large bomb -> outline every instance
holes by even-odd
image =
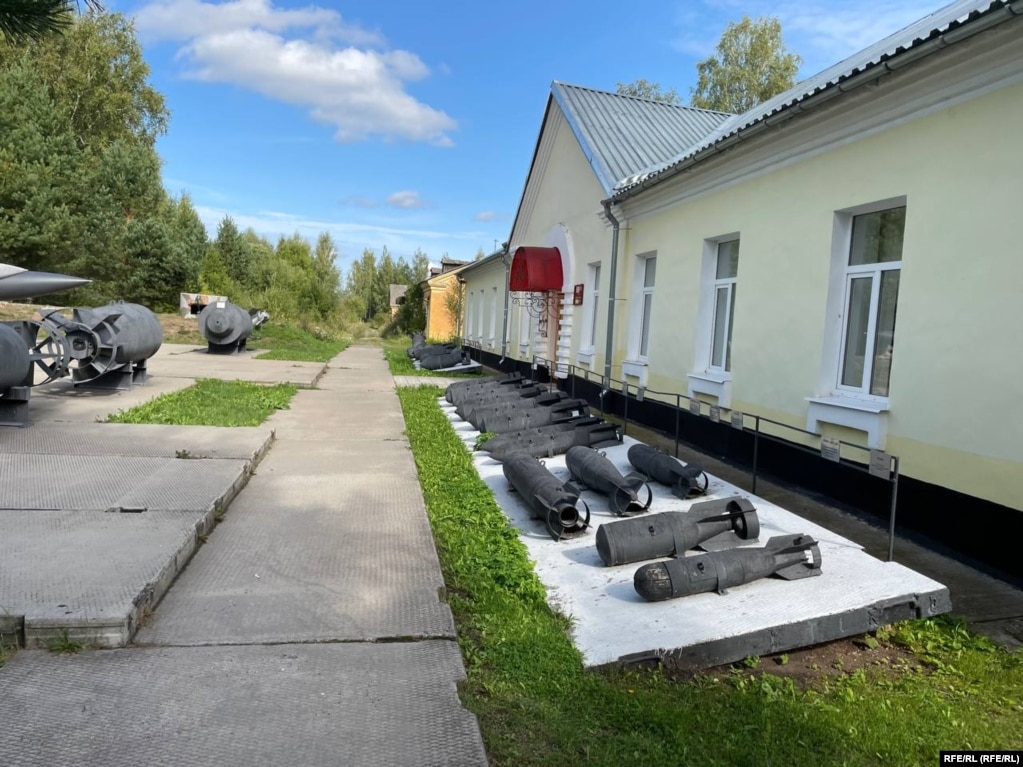
[[[623,476],[606,456],[590,447],[575,446],[566,451],[566,464],[572,477],[587,487],[601,494],[608,496],[610,509],[616,515],[626,515],[644,512],[649,509],[652,501],[652,493],[644,478],[636,474]],[[645,490],[645,501],[640,499],[640,493]]]
[[[532,516],[545,524],[548,532],[554,540],[573,537],[583,534],[589,526],[590,514],[588,506],[580,499],[578,490],[559,480],[536,459],[523,453],[509,457],[503,464],[503,474],[528,507]]]
[[[253,330],[253,323],[250,313],[235,304],[224,300],[218,300],[207,305],[200,314],[198,320],[200,332],[207,341],[209,353],[226,354],[243,351]]]
[[[648,601],[660,601],[713,591],[724,593],[726,589],[773,575],[786,580],[792,580],[821,575],[821,556],[817,542],[809,535],[785,535],[771,538],[763,548],[726,550],[643,565],[634,573],[634,586],[638,594]]]

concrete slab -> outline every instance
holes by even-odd
[[[249,646],[208,648],[135,648],[58,656],[35,652],[19,652],[0,673],[1,763],[8,767],[79,767],[83,765],[170,767],[213,764],[223,767],[279,767],[283,765],[484,766],[488,763],[475,720],[459,703],[455,687],[464,677],[457,645],[449,640],[412,643]]]
[[[140,514],[104,513],[65,510],[51,512],[0,510],[0,610],[18,620],[19,643],[29,647],[43,646],[66,631],[69,637],[84,644],[108,647],[122,646],[130,640],[141,620],[147,615],[194,552],[200,539],[212,525],[212,513],[193,510],[167,510]]]
[[[170,458],[75,455],[19,455],[0,453],[0,476],[5,477],[0,489],[0,509],[72,510],[145,509],[149,511],[184,509],[204,511],[212,509],[237,490],[236,483],[244,479],[248,461],[232,459],[198,461]]]
[[[165,343],[149,361],[148,367],[153,379],[168,378],[215,378],[227,380],[240,380],[267,384],[287,382],[305,386],[312,386],[325,369],[324,363],[258,359],[259,350],[252,350],[230,355],[207,354],[206,347]]]
[[[28,429],[0,429],[0,453],[27,455],[47,454],[108,456],[231,459],[251,460],[264,450],[273,430],[265,427],[247,427],[225,428],[197,426],[146,425],[102,423],[79,423],[72,427],[64,423],[39,423]]]
[[[883,563],[865,553],[857,543],[713,476],[707,496],[697,501],[737,495],[750,498],[759,512],[762,543],[777,534],[809,534],[818,541],[822,555],[822,575],[798,581],[764,579],[730,589],[726,595],[701,594],[660,603],[647,603],[634,591],[633,576],[641,563],[608,568],[602,564],[593,541],[598,525],[614,521],[605,497],[588,491],[582,494],[593,512],[589,535],[555,543],[510,488],[499,463],[484,453],[474,453],[474,464],[514,527],[519,529],[552,606],[573,618],[573,637],[588,666],[650,658],[661,658],[680,667],[703,667],[731,662],[747,657],[784,651],[869,631],[895,620],[940,614],[952,609],[946,587],[897,563]],[[650,512],[686,511],[694,502],[676,499],[666,487],[651,484],[655,499]],[[458,418],[449,402],[439,400],[457,432],[470,449],[478,433]],[[626,436],[623,444],[603,451],[621,472],[631,471],[626,450],[636,441]],[[545,461],[547,468],[564,481],[569,478],[563,455]]]
[[[190,386],[195,381],[185,378],[152,377],[145,385],[138,385],[127,391],[109,391],[82,389],[75,389],[69,380],[63,380],[32,389],[29,413],[30,426],[48,422],[66,422],[93,423],[104,420],[112,414],[128,410],[158,397]],[[1,428],[0,439],[6,434],[19,429]]]
[[[135,641],[142,644],[206,645],[302,641],[373,640],[390,637],[454,637],[454,623],[448,606],[442,602],[444,586],[418,483],[411,471],[403,480],[395,477],[383,481],[379,473],[357,474],[345,471],[325,476],[290,476],[275,469],[275,459],[286,451],[289,443],[279,442],[217,530],[165,598],[151,624],[140,631]]]
[[[0,609],[17,621],[16,638],[29,646],[39,646],[65,632],[72,638],[88,645],[119,646],[129,641],[141,619],[151,611],[213,525],[216,514],[239,492],[254,465],[267,449],[274,433],[266,428],[227,429],[62,422],[0,432],[0,584]]]

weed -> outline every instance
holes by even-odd
[[[189,459],[193,458],[192,454],[187,450],[175,450],[175,457],[179,459]]]
[[[83,644],[71,638],[65,629],[59,637],[50,640],[47,644],[47,648],[51,653],[60,654],[76,654],[85,648]]]
[[[277,410],[288,408],[298,388],[290,384],[267,386],[241,381],[224,381],[216,379],[200,379],[191,387],[161,396],[137,407],[111,415],[107,420],[116,423],[138,423],[217,426],[257,426]],[[192,458],[188,451],[176,451],[177,458]]]
[[[485,443],[495,436],[495,434],[490,432],[483,432],[478,435],[475,441],[474,446],[474,450],[480,450],[483,444]]]
[[[251,339],[248,347],[261,352],[256,359],[296,361],[327,362],[348,347],[348,342],[338,338],[318,328],[307,329],[286,323],[268,323],[261,328],[258,338]]]

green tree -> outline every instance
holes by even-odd
[[[161,184],[160,161],[153,146],[156,135],[165,129],[166,113],[161,96],[147,84],[148,71],[130,24],[121,15],[92,15],[76,18],[63,34],[20,45],[0,44],[0,260],[30,268],[65,272],[95,280],[92,284],[66,296],[66,300],[89,303],[123,297],[140,239],[162,243],[158,225],[136,228],[139,222],[162,217],[167,197]]]
[[[236,283],[247,286],[252,283],[252,260],[247,241],[243,238],[231,216],[225,216],[218,226],[217,235],[213,243],[231,279]]]
[[[410,334],[424,331],[426,325],[425,298],[421,285],[417,283],[408,287],[405,296],[405,300],[397,311],[394,324],[394,329],[404,334]]]
[[[664,102],[676,105],[681,104],[681,98],[674,87],[667,90],[662,89],[659,83],[651,82],[641,78],[629,83],[616,82],[616,94]]]
[[[313,263],[315,278],[311,299],[321,318],[326,318],[338,308],[341,275],[336,265],[337,249],[329,233],[324,232],[319,235],[313,254]]]
[[[787,52],[782,37],[781,25],[777,18],[765,17],[754,19],[744,16],[741,21],[730,23],[721,36],[716,49],[716,54],[697,64],[698,80],[691,93],[691,104],[696,107],[736,113],[743,113],[793,86],[802,59],[798,55]]]
[[[0,33],[8,43],[17,43],[29,40],[37,40],[49,34],[64,31],[72,21],[72,9],[78,5],[67,0],[5,0],[0,7]],[[97,11],[101,10],[100,4],[94,0],[85,0],[86,7]]]

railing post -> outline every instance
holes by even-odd
[[[627,436],[628,420],[628,400],[629,402],[628,391],[629,385],[626,381],[623,388],[624,405],[623,406],[623,436]]]
[[[675,432],[674,434],[675,440],[675,445],[674,456],[677,460],[679,453],[680,429],[681,396],[676,392]]]
[[[893,456],[894,470],[891,482],[892,483],[891,494],[889,528],[889,538],[888,561],[893,561],[894,553],[894,541],[897,497],[899,474],[899,460],[898,456]]]
[[[751,492],[755,495],[757,491],[758,465],[759,442],[760,428],[760,416],[756,414],[755,420],[752,477],[752,487]]]

